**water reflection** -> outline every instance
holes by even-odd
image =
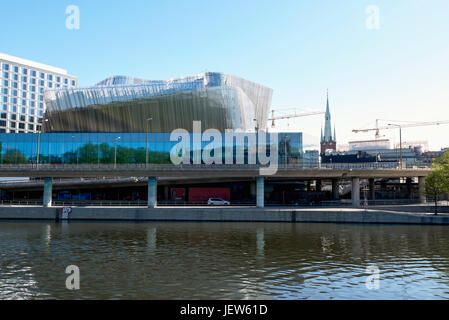
[[[75,223],[61,224],[0,222],[0,298],[115,299],[119,298],[142,299],[215,299],[224,298],[239,299],[256,298],[293,299],[430,299],[449,298],[449,228],[444,226],[401,226],[316,224],[198,223]],[[81,291],[70,291],[65,288],[65,267],[74,264],[81,269]],[[377,266],[380,270],[380,290],[369,290],[365,287],[367,266]]]
[[[157,229],[153,227],[149,227],[147,231],[147,250],[148,254],[152,255],[155,253],[156,249],[157,231]]]
[[[45,224],[47,225],[42,226],[41,231],[42,229],[41,240],[41,251],[44,253],[48,253],[49,251],[49,247],[51,239],[51,225],[49,224]]]
[[[258,228],[256,232],[256,241],[257,251],[257,255],[259,258],[263,258],[264,254],[265,239],[264,238],[264,229],[262,228]]]

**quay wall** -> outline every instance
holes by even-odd
[[[171,208],[163,207],[151,209],[145,208],[122,208],[74,207],[69,215],[69,221],[181,221],[214,222],[276,222],[299,223],[313,222],[330,223],[363,223],[386,224],[428,224],[449,225],[449,215],[438,215],[410,212],[402,212],[386,210],[370,209],[341,208],[311,209],[242,208]],[[14,206],[10,207],[0,207],[0,220],[51,220],[56,221],[61,220],[62,208],[25,207]]]

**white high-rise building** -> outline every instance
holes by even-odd
[[[77,87],[78,83],[77,77],[69,75],[66,70],[47,65],[0,53],[0,133],[29,133],[38,132],[41,128],[42,119],[46,109],[44,98],[44,91],[48,89]]]

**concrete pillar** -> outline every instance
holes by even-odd
[[[339,180],[337,179],[332,179],[332,199],[335,200],[339,200]]]
[[[375,200],[375,182],[374,178],[370,178],[369,181],[369,200]]]
[[[420,177],[419,176],[418,181],[419,197],[420,203],[426,203],[426,196],[425,191],[426,177]]]
[[[320,180],[316,180],[315,182],[316,188],[316,192],[321,192],[322,185],[322,181]]]
[[[352,179],[352,191],[351,189],[352,205],[355,207],[360,207],[360,179],[356,177],[355,177],[353,178]]]
[[[51,177],[48,177],[44,178],[44,187],[43,202],[43,206],[46,207],[51,207],[52,203],[52,179]]]
[[[264,206],[264,178],[262,177],[257,177],[256,184],[257,192],[257,196],[256,194],[257,199],[256,203],[258,208],[263,208]]]
[[[157,196],[157,181],[155,177],[148,177],[148,208],[153,208],[156,206]]]

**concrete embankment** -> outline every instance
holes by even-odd
[[[376,209],[332,208],[293,208],[266,208],[262,209],[254,208],[183,208],[165,207],[152,209],[142,208],[122,208],[74,207],[69,215],[69,220],[77,221],[197,221],[236,222],[240,221],[251,222],[292,222],[296,223],[307,222],[338,223],[417,224],[449,224],[449,215],[436,215],[421,213],[402,212]],[[22,207],[0,207],[0,220],[56,220],[61,218],[62,208]]]

